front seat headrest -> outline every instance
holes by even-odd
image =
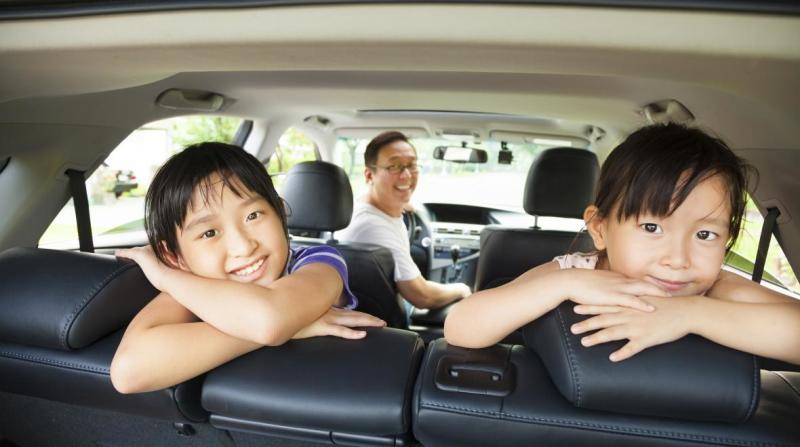
[[[349,180],[343,169],[336,165],[321,161],[306,161],[298,164],[291,168],[287,174],[282,190],[282,196],[288,205],[288,225],[289,229],[317,231],[337,231],[348,226],[352,217],[353,203],[353,195]]]
[[[595,188],[599,175],[599,164],[596,154],[587,150],[565,147],[548,149],[539,154],[529,169],[525,187],[523,203],[524,209],[528,214],[539,216],[547,216],[573,218],[582,218],[584,210],[594,199]]]

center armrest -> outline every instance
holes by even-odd
[[[202,390],[202,404],[212,415],[212,424],[230,429],[253,431],[255,427],[262,427],[265,434],[275,434],[274,426],[281,427],[284,432],[293,427],[300,427],[314,434],[334,437],[338,434],[387,437],[402,436],[410,431],[410,409],[413,384],[423,351],[423,344],[415,333],[397,328],[370,329],[366,338],[361,340],[348,340],[331,337],[321,337],[291,341],[282,346],[262,348],[219,367],[208,374]]]

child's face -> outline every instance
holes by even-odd
[[[728,239],[731,214],[726,185],[718,175],[705,180],[695,187],[684,202],[668,217],[658,217],[644,215],[619,222],[614,215],[615,209],[608,218],[592,220],[586,223],[598,249],[605,249],[607,254],[607,268],[632,278],[642,279],[655,284],[675,296],[701,295],[711,288],[718,277],[725,254],[725,247]]]
[[[192,203],[182,227],[178,230],[179,266],[199,276],[243,282],[252,282],[265,287],[280,277],[287,261],[288,245],[280,219],[267,200],[246,188],[236,179],[231,179],[243,196],[239,197],[223,184],[219,176],[214,174],[211,179],[214,188],[205,204],[198,187],[194,192]]]

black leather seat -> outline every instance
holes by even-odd
[[[531,268],[550,261],[556,256],[573,251],[590,251],[594,248],[588,234],[554,230],[544,230],[537,228],[510,228],[492,224],[481,231],[480,252],[476,275],[475,289],[480,290],[497,287],[511,281]],[[525,187],[523,206],[527,213],[536,216],[549,216],[581,219],[585,208],[594,198],[594,191],[599,172],[599,167],[596,155],[586,150],[571,148],[552,148],[541,153],[530,167]]]
[[[800,373],[760,371],[755,367],[755,377],[739,375],[740,384],[720,395],[718,413],[727,411],[724,407],[729,401],[724,396],[740,391],[739,401],[751,400],[755,390],[757,396],[746,422],[697,420],[696,409],[685,406],[663,417],[579,408],[566,399],[553,383],[555,371],[547,369],[537,353],[523,346],[500,345],[478,350],[448,346],[443,339],[429,344],[417,382],[412,424],[415,436],[425,447],[502,445],[507,446],[687,446],[710,445],[743,446],[796,446],[800,437]],[[686,401],[692,397],[670,392],[676,384],[675,380],[661,382],[647,378],[647,371],[643,370],[640,379],[665,396],[659,403],[664,407],[670,407],[670,396]],[[681,384],[681,389],[692,388],[704,394],[706,386],[712,391],[721,389],[715,381],[695,381]],[[608,405],[632,403],[616,398],[615,389],[624,390],[628,383],[612,380],[614,389],[608,390]],[[725,373],[726,364],[703,365]],[[593,372],[585,371],[585,377]]]
[[[109,373],[110,364],[122,334],[122,329],[157,292],[134,263],[105,255],[15,247],[0,254],[0,404],[0,439],[6,437],[22,445],[50,445],[58,438],[60,445],[117,445],[124,439],[138,439],[141,446],[177,442],[178,432],[187,424],[193,425],[192,432],[198,434],[207,424],[208,413],[200,406],[201,378],[155,392],[127,395],[120,394],[112,386]]]
[[[349,181],[343,169],[333,164],[320,161],[310,161],[297,164],[288,172],[282,190],[282,195],[289,208],[288,224],[290,231],[328,232],[331,236],[327,241],[293,238],[292,246],[305,246],[326,243],[338,249],[347,262],[350,288],[359,300],[357,309],[384,319],[390,327],[407,328],[407,322],[401,299],[397,293],[394,277],[394,262],[389,249],[374,244],[339,242],[333,238],[334,232],[347,227],[352,216],[353,196]]]

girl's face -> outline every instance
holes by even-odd
[[[280,277],[285,267],[288,255],[288,243],[279,217],[267,200],[243,186],[237,179],[230,179],[244,196],[239,197],[223,184],[219,176],[215,174],[211,179],[213,190],[205,203],[198,188],[194,193],[191,205],[183,225],[178,232],[178,246],[180,250],[177,261],[180,268],[204,277],[254,283],[266,287]]]
[[[727,187],[720,176],[712,176],[697,185],[682,204],[670,216],[660,217],[645,215],[620,221],[615,218],[616,208],[606,217],[593,216],[598,209],[592,205],[584,213],[588,228],[598,250],[605,249],[607,257],[601,267],[620,273],[631,278],[642,279],[658,286],[675,296],[701,295],[710,289],[719,276],[724,257],[731,216]]]

